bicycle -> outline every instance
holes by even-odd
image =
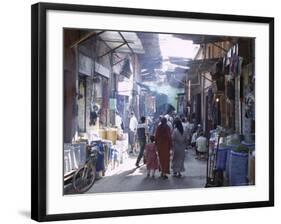
[[[89,154],[89,156],[84,165],[77,170],[74,174],[73,176],[72,183],[74,190],[78,193],[84,193],[90,189],[93,185],[95,181],[96,177],[96,166],[99,150],[98,146],[96,145],[90,145],[92,146],[88,146]]]

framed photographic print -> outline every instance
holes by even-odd
[[[39,3],[32,6],[32,219],[43,221],[154,214],[274,206],[274,18],[173,11],[45,3]]]

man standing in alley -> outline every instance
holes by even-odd
[[[136,117],[135,116],[134,112],[131,112],[130,114],[129,131],[129,145],[130,149],[129,153],[133,153],[135,149],[135,140],[137,128],[138,122]]]
[[[139,143],[140,149],[136,163],[136,167],[139,167],[139,163],[143,156],[146,144],[146,140],[148,135],[148,127],[146,123],[146,118],[143,116],[142,115],[140,122],[137,127],[137,136]]]

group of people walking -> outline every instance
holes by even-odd
[[[147,168],[147,176],[155,177],[155,170],[160,170],[162,179],[167,179],[170,172],[171,167],[174,177],[181,177],[183,171],[185,171],[184,163],[185,159],[185,151],[190,142],[192,134],[191,130],[187,126],[184,120],[177,118],[171,120],[170,117],[164,116],[160,118],[155,127],[152,133],[149,133],[149,129],[145,117],[141,117],[139,124],[133,112],[131,115],[129,126],[129,143],[131,146],[131,153],[134,149],[135,145],[135,136],[137,136],[138,141],[140,150],[136,162],[136,167],[139,167],[140,161],[144,156],[144,162]],[[170,167],[170,158],[172,157],[172,163]],[[148,137],[150,140],[149,144],[147,141]]]

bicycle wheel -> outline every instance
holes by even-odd
[[[76,171],[73,177],[73,181],[72,181],[75,191],[79,193],[83,193],[87,191],[91,188],[94,183],[96,176],[96,170],[94,166],[92,165],[89,166],[89,167],[85,165]]]

